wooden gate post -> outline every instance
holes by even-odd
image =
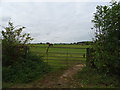
[[[67,67],[69,65],[68,62],[68,47],[67,49],[67,57],[66,61],[67,63]]]
[[[90,48],[86,48],[86,66],[90,67],[89,66],[90,62]]]
[[[87,58],[86,56],[86,66],[93,68],[96,68],[96,65],[94,63],[94,57],[92,53],[96,52],[91,48],[87,48],[86,52],[87,56],[86,54]]]

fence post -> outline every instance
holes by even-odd
[[[47,64],[48,62],[48,51],[47,53]]]
[[[91,48],[87,48],[87,52],[85,53],[87,53],[86,57],[87,55],[86,60],[86,66],[93,68],[96,68],[96,65],[94,63],[94,58],[92,57],[95,57],[91,54],[95,51]]]
[[[67,56],[66,63],[68,67],[68,47],[67,49]]]
[[[90,60],[90,48],[86,48],[86,66],[89,66]]]

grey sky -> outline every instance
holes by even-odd
[[[15,25],[21,25],[26,27],[25,31],[23,32],[29,32],[34,39],[32,42],[50,42],[54,43],[65,42],[77,42],[81,41],[92,40],[93,34],[93,30],[92,32],[91,27],[93,27],[93,24],[91,23],[92,17],[93,19],[93,14],[95,11],[95,7],[98,5],[105,5],[110,3],[106,2],[108,3],[104,2],[26,2],[20,3],[16,2],[5,2],[0,4],[0,7],[2,11],[0,11],[2,13],[0,17],[1,18],[0,25],[6,25],[9,19],[10,18],[11,18]]]

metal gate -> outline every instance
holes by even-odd
[[[69,66],[77,64],[84,63],[86,62],[86,48],[72,47],[68,47],[64,46],[66,47],[54,46],[49,47],[49,50],[47,46],[34,46],[30,48],[33,50],[31,51],[37,54],[38,55],[42,56],[44,60],[44,62],[46,62],[53,67],[57,67],[55,68],[59,67],[57,68],[62,67]],[[48,49],[48,52],[45,51]]]

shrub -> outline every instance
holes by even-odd
[[[14,82],[19,83],[26,83],[34,80],[39,77],[40,77],[46,73],[50,71],[50,66],[46,63],[42,61],[42,57],[34,55],[35,54],[29,54],[27,58],[26,59],[22,58],[18,58],[21,59],[13,65],[9,67],[3,67],[3,82],[11,82],[16,83]]]
[[[3,64],[1,65],[5,66],[9,66],[11,65],[18,60],[19,60],[19,57],[22,57],[22,53],[24,53],[24,50],[22,51],[16,47],[18,47],[18,45],[22,45],[24,49],[25,44],[26,44],[31,40],[32,40],[34,39],[30,37],[30,34],[24,33],[26,34],[22,34],[22,32],[25,27],[22,27],[14,26],[12,22],[11,23],[9,20],[8,25],[6,28],[5,26],[3,31],[2,29],[2,60]]]
[[[119,54],[120,48],[119,44],[120,36],[120,21],[119,23],[120,19],[120,2],[111,2],[113,3],[109,6],[97,6],[96,9],[97,9],[95,14],[94,12],[94,19],[92,21],[94,24],[95,32],[95,36],[94,40],[93,49],[95,50],[94,55],[94,63],[96,66],[98,70],[103,72],[104,71],[106,73],[111,73],[120,74],[119,69],[120,71],[120,52]]]
[[[80,84],[85,88],[113,88],[118,87],[119,89],[119,83],[120,83],[118,79],[119,76],[106,74],[100,72],[100,73],[95,69],[87,67],[84,67],[83,69],[79,71],[76,75],[76,79],[79,80]]]

